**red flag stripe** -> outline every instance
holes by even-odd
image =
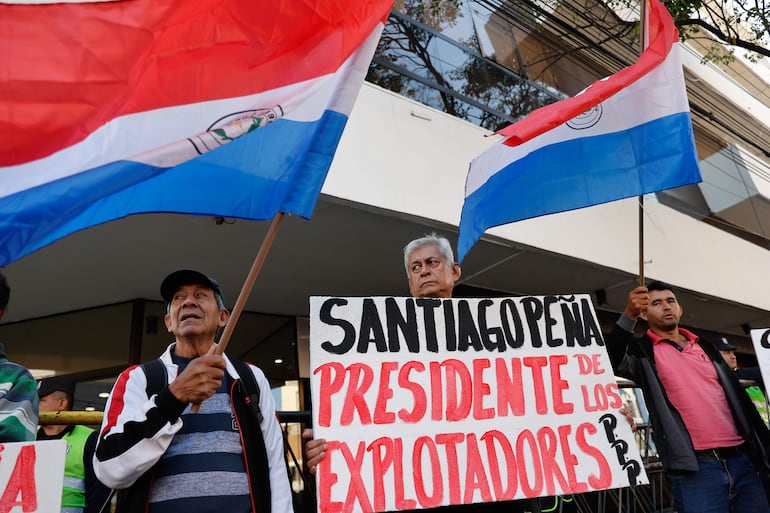
[[[185,2],[174,0],[133,0],[116,2],[75,4],[19,5],[0,4],[0,117],[0,166],[13,165],[40,158],[84,139],[93,131],[115,117],[170,106],[252,94],[331,73],[363,42],[377,22],[387,16],[392,0],[348,0],[327,3],[290,0],[263,2],[248,0],[200,0]]]

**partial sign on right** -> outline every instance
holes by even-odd
[[[751,329],[750,334],[755,351],[762,378],[766,384],[770,378],[770,328],[763,328],[759,329]]]

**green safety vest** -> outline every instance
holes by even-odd
[[[76,425],[73,430],[65,435],[62,439],[66,441],[67,445],[67,451],[65,459],[63,490],[61,508],[61,513],[70,513],[81,512],[86,505],[85,496],[85,468],[83,460],[85,444],[89,436],[94,430],[80,425]]]
[[[750,386],[745,389],[746,391],[766,425],[768,425],[768,404],[765,396],[759,386]]]

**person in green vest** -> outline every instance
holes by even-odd
[[[65,440],[67,444],[64,473],[61,513],[96,513],[109,511],[109,506],[104,507],[110,498],[111,490],[102,484],[95,476],[92,460],[98,436],[96,430],[80,425],[44,425],[38,429],[37,440]],[[37,390],[40,401],[40,411],[52,411],[59,412],[72,410],[74,399],[75,384],[73,380],[57,377],[42,379]]]

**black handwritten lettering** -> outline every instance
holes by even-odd
[[[458,350],[463,352],[467,351],[471,347],[477,351],[485,349],[482,345],[481,338],[476,325],[472,316],[468,302],[464,300],[459,300],[458,305]]]
[[[435,320],[435,311],[441,304],[440,299],[428,298],[415,299],[416,306],[423,309],[423,319],[425,328],[426,340],[426,349],[431,352],[438,352],[438,343]]]
[[[522,322],[515,304],[512,300],[506,299],[501,302],[500,311],[500,315],[502,323],[502,328],[505,335],[507,346],[515,349],[523,346],[524,340],[524,335]],[[509,321],[509,314],[513,324],[513,331],[511,331],[511,325]]]
[[[553,335],[553,327],[557,324],[557,320],[552,317],[550,312],[551,306],[559,300],[553,296],[546,296],[543,300],[543,311],[545,320],[546,342],[549,347],[558,347],[564,344],[564,340],[560,338],[555,338]]]
[[[505,350],[505,341],[502,328],[498,327],[489,327],[487,321],[487,308],[495,303],[491,300],[488,299],[479,301],[478,306],[478,321],[479,329],[484,347],[487,351],[494,351],[496,350],[501,352]]]
[[[761,336],[760,343],[763,348],[770,349],[770,342],[768,339],[770,336],[770,330],[767,330],[763,332]]]
[[[360,353],[366,353],[370,344],[373,342],[378,352],[387,352],[388,348],[385,340],[385,336],[382,324],[374,301],[370,298],[363,299],[363,306],[361,318],[361,324],[359,332],[359,340],[357,350]]]
[[[542,340],[540,336],[538,322],[543,314],[543,306],[540,300],[534,297],[526,297],[521,300],[521,304],[524,310],[526,320],[530,329],[531,343],[532,347],[542,347]]]
[[[378,352],[398,353],[405,350],[411,353],[448,351],[473,352],[502,352],[519,349],[526,345],[531,348],[588,347],[594,344],[603,346],[604,342],[589,299],[585,296],[546,296],[498,299],[364,298],[353,300],[349,298],[327,298],[321,304],[317,315],[320,323],[339,328],[325,331],[331,339],[321,342],[321,349],[333,354],[344,354],[354,350],[359,353]]]
[[[584,344],[580,344],[584,347],[591,345],[592,341],[600,346],[604,346],[604,342],[601,333],[600,329],[593,314],[593,309],[591,304],[588,299],[583,298],[581,301],[581,307],[583,315],[583,324],[585,328]]]
[[[344,335],[340,343],[336,345],[329,341],[325,341],[321,343],[321,347],[326,351],[333,354],[344,354],[351,350],[355,342],[355,329],[351,323],[343,319],[339,319],[332,316],[331,311],[334,306],[346,306],[348,301],[341,298],[330,298],[322,303],[319,313],[319,318],[322,323],[333,326],[338,326],[343,329]]]
[[[615,429],[617,426],[617,420],[614,414],[607,414],[602,416],[599,420],[603,424],[607,440],[615,451],[618,462],[627,473],[628,481],[631,486],[638,484],[638,478],[641,473],[641,465],[634,459],[629,460],[625,457],[629,450],[628,444],[625,440],[616,438],[615,433]]]
[[[409,299],[405,301],[406,318],[402,315],[397,302],[394,298],[387,298],[385,301],[389,352],[400,352],[399,333],[403,336],[409,352],[415,353],[419,352],[419,339],[415,305],[414,300]]]
[[[448,300],[443,302],[445,321],[445,333],[446,347],[448,351],[457,351],[457,338],[455,328],[455,320],[452,301]]]

